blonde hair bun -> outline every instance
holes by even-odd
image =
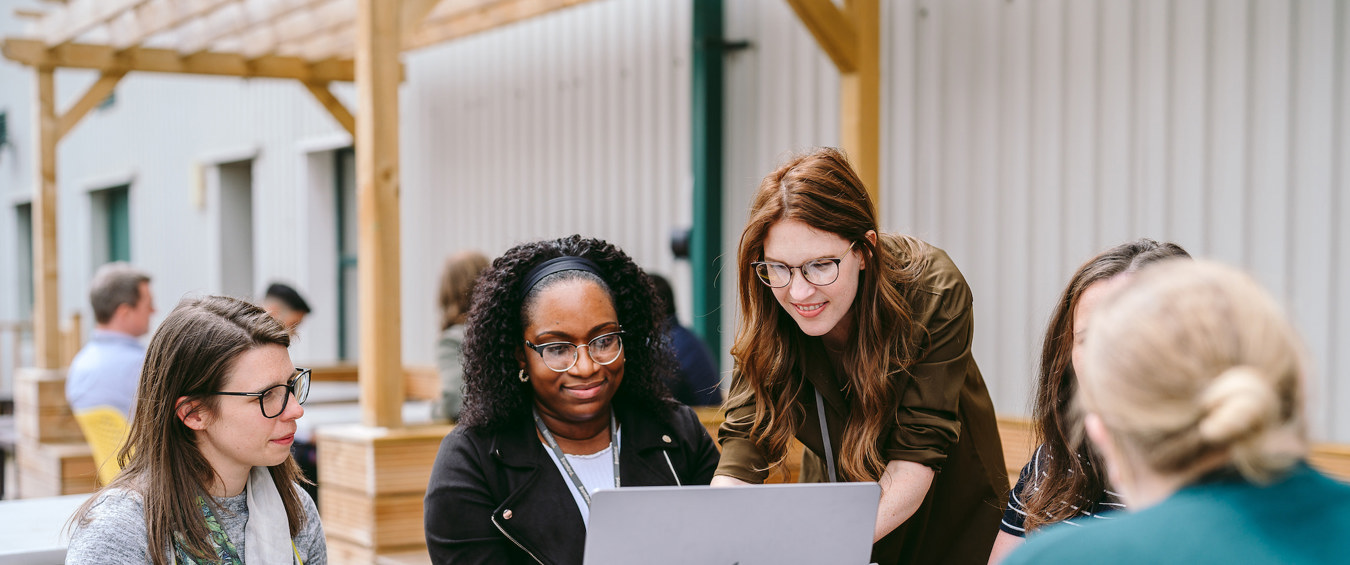
[[[1223,446],[1241,442],[1279,424],[1280,416],[1280,400],[1271,383],[1255,368],[1248,366],[1234,366],[1220,373],[1203,392],[1201,403],[1203,411],[1197,427],[1201,440],[1210,445]]]

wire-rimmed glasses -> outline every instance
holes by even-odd
[[[579,359],[579,348],[585,347],[592,361],[600,365],[608,365],[616,361],[623,350],[622,337],[625,331],[620,330],[597,336],[584,345],[578,345],[567,342],[553,342],[536,345],[526,339],[525,344],[539,355],[547,367],[556,372],[565,372],[571,369]]]
[[[759,279],[766,285],[772,288],[781,288],[790,285],[793,270],[799,271],[804,279],[809,283],[816,286],[825,286],[837,281],[840,263],[854,247],[855,243],[840,257],[815,259],[797,266],[790,266],[780,262],[758,261],[751,263]]]

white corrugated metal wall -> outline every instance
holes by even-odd
[[[690,12],[686,2],[670,0],[636,2],[611,0],[585,4],[529,21],[416,52],[407,57],[408,79],[404,91],[403,150],[405,350],[410,361],[430,362],[438,328],[436,292],[441,260],[461,249],[479,249],[492,256],[520,242],[579,233],[608,240],[622,247],[644,268],[668,275],[680,296],[688,297],[689,263],[675,261],[668,245],[671,230],[691,225],[692,177],[690,170]],[[680,304],[686,321],[690,305]]]
[[[1338,368],[1349,361],[1341,351],[1350,335],[1350,233],[1340,220],[1350,216],[1346,166],[1350,161],[1350,3],[1333,1],[1041,0],[899,0],[883,3],[883,219],[886,228],[918,235],[948,250],[964,271],[977,297],[976,352],[1001,412],[1024,415],[1041,332],[1058,293],[1078,265],[1100,249],[1137,237],[1176,241],[1193,253],[1246,267],[1286,303],[1307,344],[1313,364],[1312,424],[1317,437],[1350,442],[1350,419],[1334,408],[1350,402],[1350,389]],[[727,206],[740,216],[727,221],[738,234],[749,192],[780,151],[837,141],[834,99],[837,75],[815,46],[783,2],[730,2],[728,34],[755,42],[755,50],[734,55],[729,66],[731,168],[726,179],[736,193]]]
[[[978,300],[976,351],[1002,413],[1024,414],[1035,352],[1051,303],[1074,268],[1098,249],[1139,235],[1176,241],[1194,252],[1248,267],[1290,306],[1315,361],[1314,427],[1319,438],[1350,442],[1350,420],[1332,409],[1350,400],[1350,386],[1334,376],[1350,326],[1350,235],[1339,220],[1350,213],[1344,166],[1350,162],[1350,5],[1329,1],[1059,0],[883,1],[883,220],[886,228],[919,235],[947,249],[964,269]],[[673,275],[680,297],[688,297],[688,265],[669,257],[668,231],[690,224],[689,123],[689,6],[679,1],[604,0],[408,55],[403,99],[404,349],[407,363],[429,364],[435,332],[435,280],[443,257],[466,247],[495,254],[520,241],[580,232],[614,240],[646,267]],[[155,272],[162,310],[186,290],[210,290],[201,210],[194,201],[191,164],[253,156],[259,279],[290,278],[333,303],[331,165],[321,150],[346,144],[345,136],[293,83],[132,75],[119,90],[119,107],[90,117],[61,148],[63,310],[84,302],[87,193],[99,181],[132,175],[133,254]],[[750,191],[787,151],[837,141],[837,73],[783,1],[727,0],[727,36],[754,44],[727,57],[725,251],[733,255]],[[724,277],[723,323],[728,343],[735,316],[730,280]],[[311,335],[302,344],[316,360],[333,354],[326,337]],[[334,324],[321,309],[311,328]],[[10,115],[26,125],[26,108]]]

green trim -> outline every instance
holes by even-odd
[[[131,262],[131,248],[129,208],[129,185],[122,185],[102,191],[105,200],[107,219],[107,257],[109,262]]]
[[[719,370],[722,356],[720,325],[721,314],[720,295],[717,283],[722,263],[722,144],[723,90],[723,0],[693,0],[692,44],[693,48],[691,114],[691,156],[694,182],[693,225],[690,254],[693,279],[693,328],[714,353],[713,358]]]
[[[337,303],[337,351],[339,360],[349,360],[348,341],[349,319],[355,314],[347,311],[347,270],[355,268],[357,261],[356,253],[349,253],[345,227],[350,211],[346,210],[344,187],[347,181],[345,170],[345,164],[354,158],[354,149],[349,147],[334,151],[334,191],[336,219],[336,243],[337,259],[336,263]]]

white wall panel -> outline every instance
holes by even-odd
[[[404,129],[404,272],[405,358],[410,362],[430,363],[437,330],[436,284],[443,258],[461,249],[479,249],[493,257],[519,242],[577,234],[604,238],[624,248],[641,266],[670,276],[680,296],[689,302],[688,265],[672,258],[667,241],[673,228],[689,226],[692,220],[689,139],[690,9],[685,1],[631,2],[609,0],[591,3],[408,55],[408,78],[404,90],[405,110]],[[687,323],[690,304],[681,304]]]

